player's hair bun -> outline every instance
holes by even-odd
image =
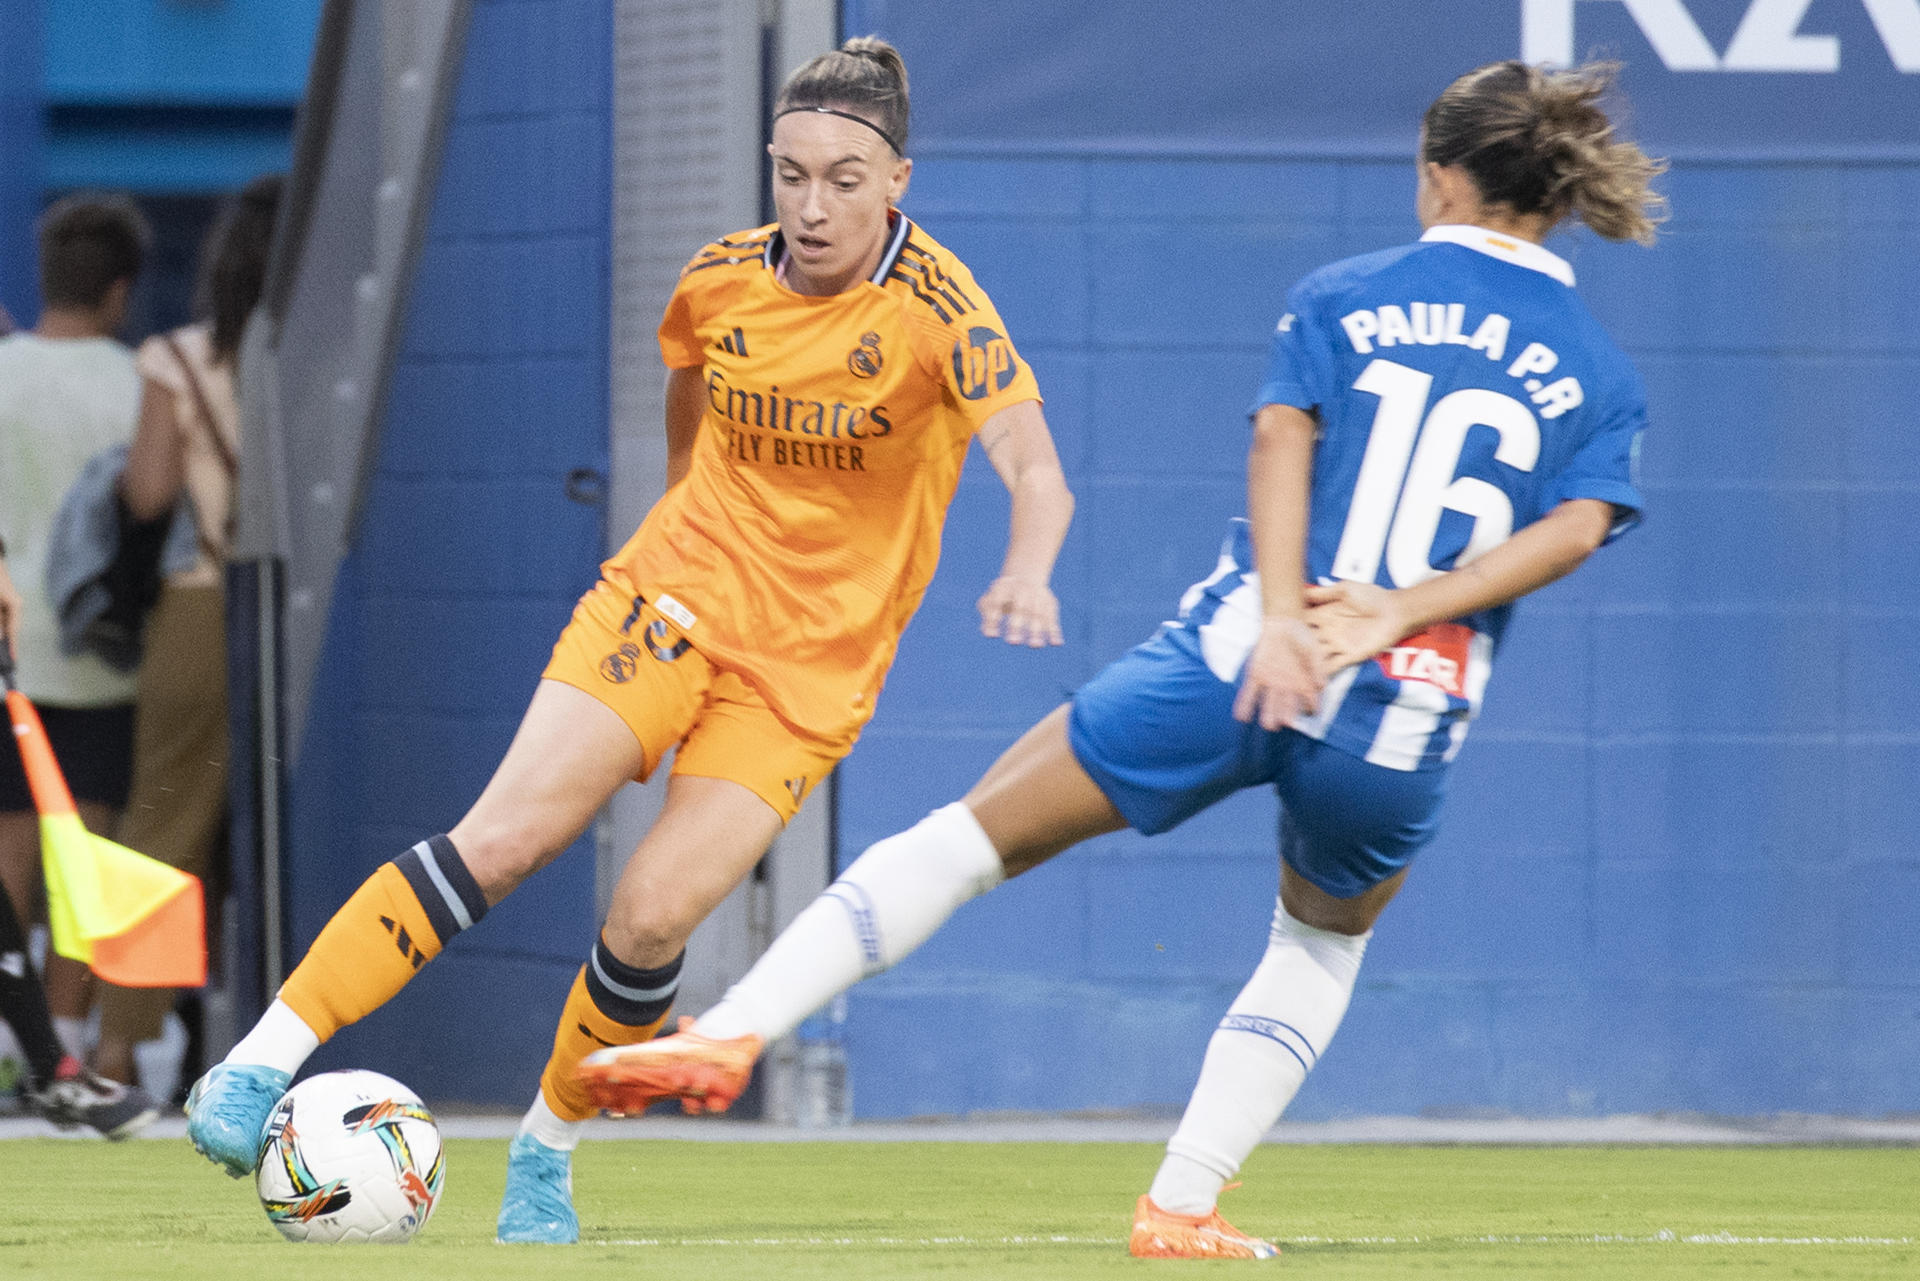
[[[872,123],[898,153],[905,154],[910,114],[907,69],[896,47],[874,35],[847,39],[839,49],[817,56],[792,74],[775,101],[775,116],[791,110],[824,107],[851,112]]]
[[[877,63],[898,86],[900,92],[904,97],[908,92],[908,78],[904,59],[897,49],[888,42],[876,36],[863,36],[848,39],[841,47],[841,52]]]

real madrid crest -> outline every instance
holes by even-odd
[[[847,359],[847,366],[855,376],[865,379],[877,375],[883,367],[884,361],[879,346],[881,339],[877,332],[869,331],[860,338],[860,345],[851,352]]]
[[[641,652],[638,646],[629,642],[623,644],[615,651],[607,655],[600,664],[600,675],[611,683],[625,683],[631,680],[636,673],[637,661]]]

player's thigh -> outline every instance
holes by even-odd
[[[1169,631],[1139,645],[1101,671],[1075,694],[1063,730],[1074,761],[1127,825],[1148,835],[1168,830],[1239,789],[1264,781],[1261,745],[1268,736],[1257,727],[1241,724],[1232,714],[1235,685],[1212,672],[1190,633]]]
[[[756,689],[735,674],[715,670],[691,729],[678,749],[663,811],[630,858],[616,889],[605,932],[616,955],[632,964],[652,966],[671,960],[700,921],[744,878],[809,795],[851,747],[851,737],[818,738],[778,718]]]
[[[1436,833],[1445,792],[1446,770],[1400,771],[1380,766],[1290,731],[1276,747],[1276,787],[1281,803],[1282,902],[1296,919],[1319,928],[1358,933],[1367,930],[1402,885],[1409,865]]]
[[[649,969],[665,964],[681,951],[695,928],[739,884],[767,850],[784,823],[779,812],[747,786],[730,779],[675,772],[668,781],[666,802],[659,816],[630,857],[615,888],[603,932],[616,958]]]
[[[541,680],[506,754],[476,802],[448,835],[492,904],[505,897],[518,883],[572,844],[614,792],[643,769],[646,758],[634,733],[617,714],[586,692],[553,680]]]
[[[1125,827],[1127,822],[1075,756],[1067,734],[1071,705],[1062,705],[1036,724],[999,758],[963,799],[1000,855],[1009,875],[1018,875],[1083,840]]]
[[[582,597],[561,636],[509,750],[477,802],[449,836],[492,903],[572,844],[614,792],[628,780],[644,779],[692,723],[712,670],[642,598],[603,579]]]

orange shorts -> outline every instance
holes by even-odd
[[[751,790],[789,821],[809,793],[851,749],[852,741],[830,742],[806,736],[780,719],[748,681],[709,662],[654,604],[602,578],[579,602],[542,676],[585,691],[617,713],[639,739],[647,761],[637,780],[646,781],[670,749],[679,746],[672,774],[728,779]]]

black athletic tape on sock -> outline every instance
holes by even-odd
[[[427,842],[437,867],[461,901],[471,922],[476,925],[487,914],[488,906],[485,896],[459,852],[446,834],[432,836]]]
[[[610,1019],[624,1026],[641,1027],[659,1020],[672,1007],[684,958],[684,952],[657,969],[643,969],[626,964],[613,955],[602,939],[597,939],[586,969],[586,986],[596,1008]]]
[[[444,836],[436,836],[413,847],[393,861],[416,895],[443,948],[462,930],[478,922],[486,913],[484,897],[451,842]]]

